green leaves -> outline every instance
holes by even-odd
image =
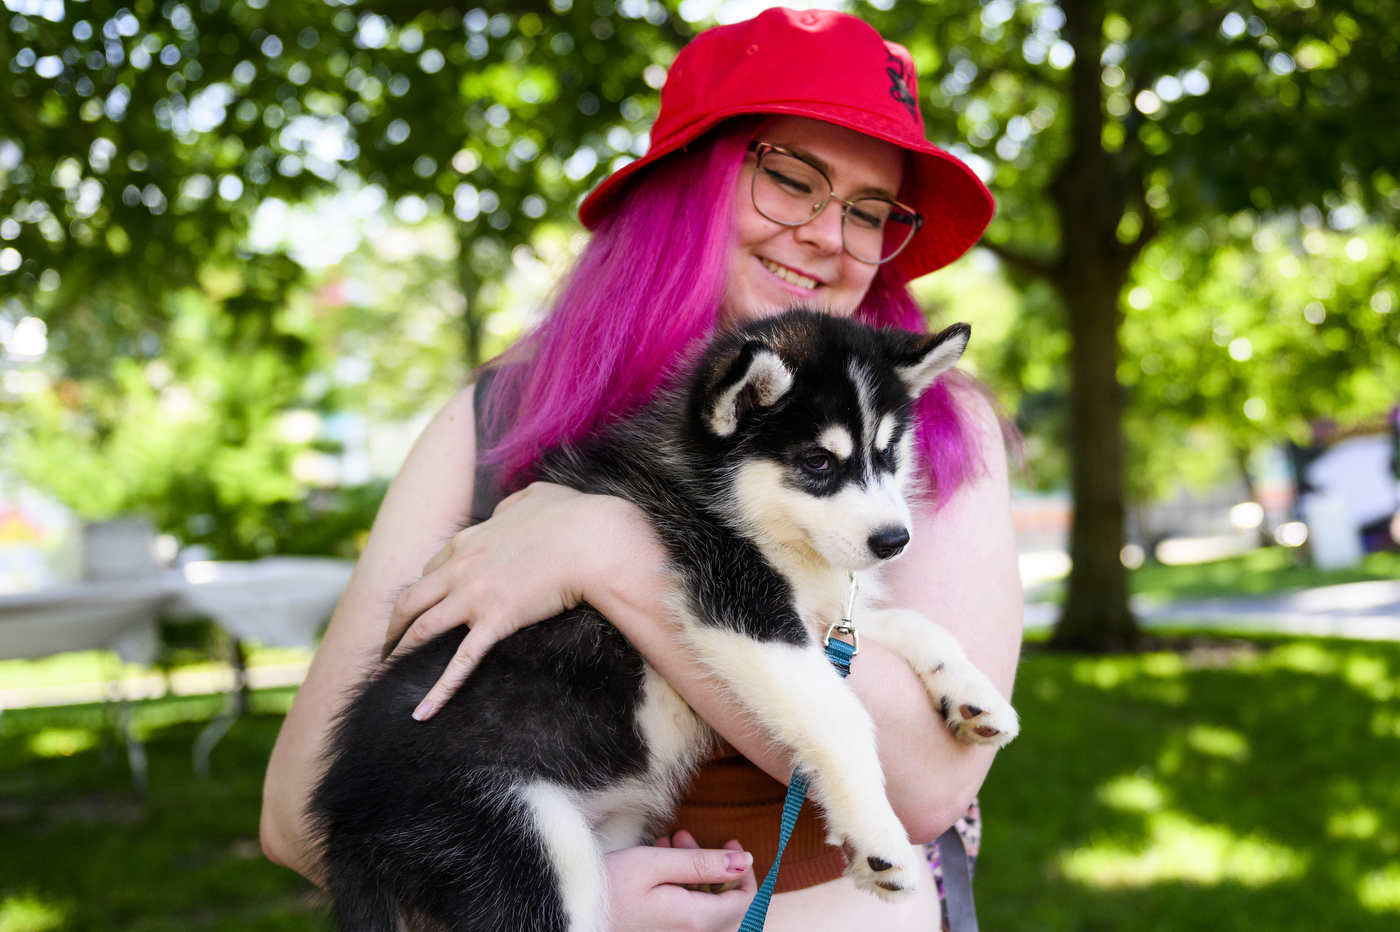
[[[1148,249],[1134,277],[1122,333],[1125,354],[1119,377],[1132,391],[1134,416],[1152,422],[1213,425],[1242,450],[1287,436],[1309,440],[1308,420],[1323,416],[1346,422],[1370,418],[1395,403],[1394,388],[1400,378],[1400,319],[1392,313],[1394,282],[1400,262],[1400,242],[1392,228],[1378,226],[1341,232],[1326,230],[1315,210],[1306,218],[1281,218],[1261,224],[1251,211],[1214,227],[1206,249],[1194,249],[1180,237],[1165,238]]]
[[[36,365],[58,391],[0,396],[29,474],[91,517],[134,507],[155,512],[165,528],[234,556],[294,546],[274,519],[279,509],[309,494],[295,461],[309,450],[280,441],[274,425],[288,408],[331,414],[343,406],[381,418],[403,417],[441,399],[468,365],[499,349],[509,329],[490,321],[490,298],[540,231],[573,224],[578,199],[614,167],[644,150],[666,69],[691,30],[658,3],[397,4],[355,8],[319,0],[201,2],[93,0],[65,5],[53,18],[15,13],[0,22],[0,166],[0,309],[9,327],[32,315],[48,324],[48,354]],[[406,271],[391,244],[362,247],[331,274],[305,268],[341,257],[343,232],[294,224],[300,206],[364,196],[436,239]],[[388,391],[329,376],[343,358],[373,374]],[[194,403],[198,418],[179,417],[172,396]],[[171,374],[159,389],[136,376],[153,371]],[[306,387],[330,379],[335,387],[308,395]],[[343,284],[355,294],[326,297]]]

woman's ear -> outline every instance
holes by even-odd
[[[751,340],[744,343],[729,365],[724,375],[711,391],[711,400],[706,418],[707,426],[718,436],[725,437],[733,434],[742,418],[751,411],[772,406],[789,390],[792,384],[792,375],[775,352],[759,341]]]
[[[937,377],[955,365],[965,351],[970,335],[970,325],[966,323],[956,323],[936,334],[920,337],[896,364],[896,372],[912,397],[917,398],[931,385]]]

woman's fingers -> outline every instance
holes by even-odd
[[[386,632],[386,638],[381,658],[387,660],[396,647],[408,642],[409,646],[416,646],[430,639],[432,635],[420,629],[410,638],[409,633],[416,620],[431,608],[439,604],[451,591],[451,580],[444,573],[434,573],[424,577],[403,591],[395,601]]]
[[[752,869],[752,855],[749,855],[750,867],[741,877],[738,889],[746,893],[751,897],[756,894],[758,887],[755,873]],[[743,852],[742,844],[738,840],[732,839],[725,843],[724,849],[736,852]]]
[[[478,626],[484,616],[482,612],[464,592],[446,589],[438,600],[418,616],[398,640],[384,662],[392,663],[447,631],[462,625]]]
[[[673,847],[667,851],[666,856],[658,866],[658,882],[682,886],[698,884],[714,884],[737,880],[746,872],[752,873],[753,855],[741,850],[709,849]]]
[[[613,932],[663,932],[682,929],[721,932],[735,928],[757,889],[752,880],[752,856],[735,846],[720,850],[661,846],[623,849],[604,856],[612,902]],[[729,884],[738,880],[740,887],[718,894],[686,890],[686,886]]]
[[[443,674],[413,712],[412,717],[419,721],[425,721],[433,716],[462,685],[486,653],[500,639],[487,625],[483,624],[471,628],[450,660]]]

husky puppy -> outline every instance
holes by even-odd
[[[870,570],[897,556],[909,541],[908,493],[916,472],[910,417],[912,402],[961,356],[971,329],[959,323],[935,335],[876,329],[828,315],[794,310],[717,337],[687,378],[638,414],[591,439],[547,455],[538,476],[582,491],[624,497],[644,509],[668,553],[676,590],[674,608],[686,645],[728,692],[811,778],[810,796],[824,811],[830,842],[844,847],[854,883],[888,900],[909,892],[926,869],[887,800],[870,717],[824,655],[820,634],[842,615],[850,571]],[[603,853],[646,842],[667,822],[679,793],[712,746],[713,733],[605,618],[584,604],[500,641],[434,719],[415,724],[409,714],[441,673],[465,632],[447,632],[397,662],[355,697],[333,733],[328,768],[309,805],[321,839],[321,861],[342,932],[534,930],[601,932],[606,926]],[[866,608],[855,620],[861,636],[883,644],[911,663],[952,732],[965,741],[1001,746],[1018,732],[1016,713],[943,628],[909,610]]]

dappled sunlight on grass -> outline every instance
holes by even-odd
[[[1180,812],[1168,811],[1149,815],[1145,843],[1139,848],[1128,848],[1111,843],[1095,844],[1062,853],[1056,860],[1067,879],[1099,888],[1140,887],[1174,881],[1206,885],[1234,882],[1249,887],[1260,887],[1302,875],[1307,861],[1295,851],[1257,836],[1239,837],[1223,826],[1198,823]]]
[[[1187,742],[1193,749],[1207,755],[1239,762],[1245,760],[1249,755],[1248,741],[1240,733],[1227,728],[1202,724],[1193,726],[1187,733]]]
[[[97,746],[100,737],[90,729],[47,728],[37,733],[29,740],[28,745],[31,752],[40,757],[70,757],[79,752]]]
[[[1396,694],[1396,684],[1390,677],[1388,666],[1383,660],[1374,657],[1352,656],[1345,661],[1344,676],[1348,683],[1368,693],[1376,700],[1387,700]]]
[[[1273,637],[1206,641],[1185,638],[1183,652],[1091,657],[1038,652],[1023,660],[1014,698],[1022,717],[1022,735],[1000,754],[981,795],[986,831],[976,880],[984,927],[1036,932],[1126,929],[1299,932],[1332,929],[1390,932],[1400,905],[1400,682],[1400,644]]]
[[[64,923],[65,912],[57,906],[29,894],[19,894],[0,900],[0,932],[47,932],[60,927]]]
[[[1243,932],[1392,932],[1400,902],[1400,645],[1318,639],[1185,640],[1190,649],[1126,656],[1028,655],[1018,673],[1015,700],[1022,716],[1023,734],[999,755],[981,795],[986,826],[976,884],[983,927],[1028,932],[1110,932],[1116,930]],[[7,711],[0,719],[0,904],[23,901],[61,912],[58,923],[38,932],[187,932],[323,932],[328,922],[309,885],[261,857],[256,840],[262,774],[279,722],[274,713],[245,715],[214,752],[212,780],[198,782],[191,773],[190,748],[204,721],[223,708],[224,696],[174,697],[130,704],[133,724],[146,738],[151,761],[151,793],[137,797],[112,730],[112,708],[98,705]],[[256,691],[253,713],[284,712],[295,689]],[[41,916],[27,904],[13,916]]]
[[[1096,793],[1100,801],[1111,808],[1125,812],[1155,812],[1161,810],[1165,803],[1165,794],[1161,786],[1152,780],[1141,776],[1132,776],[1116,778],[1099,787]]]
[[[1393,862],[1382,869],[1370,872],[1363,877],[1358,885],[1358,895],[1361,902],[1368,910],[1377,913],[1400,913],[1400,862]]]
[[[1329,816],[1327,824],[1327,834],[1334,838],[1368,839],[1375,836],[1380,826],[1378,814],[1372,809],[1362,807],[1342,812],[1336,812]]]
[[[1376,712],[1371,721],[1371,730],[1378,737],[1387,737],[1400,738],[1400,715],[1386,709],[1381,709]]]

